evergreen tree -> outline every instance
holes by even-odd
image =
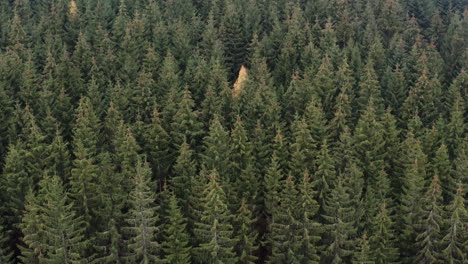
[[[366,65],[360,80],[359,85],[359,95],[357,101],[359,108],[359,112],[362,113],[368,111],[368,108],[366,111],[366,106],[368,106],[370,101],[373,101],[375,107],[377,112],[382,111],[382,100],[380,87],[375,71],[374,66],[374,62],[370,58]]]
[[[164,241],[162,244],[162,249],[164,253],[164,257],[163,259],[164,263],[179,264],[190,263],[191,256],[190,251],[191,249],[189,245],[189,236],[186,231],[186,221],[178,205],[178,200],[176,196],[171,192],[168,203],[168,210],[164,228]]]
[[[21,228],[25,234],[24,241],[30,250],[36,254],[39,262],[50,263],[66,263],[81,262],[87,260],[83,250],[86,246],[84,238],[84,223],[81,216],[77,216],[73,208],[73,204],[70,200],[58,176],[47,177],[41,181],[41,188],[39,196],[30,195],[28,199],[32,199],[30,206],[26,209],[25,214]],[[25,254],[24,260],[30,261],[32,259],[29,254]]]
[[[204,139],[204,146],[205,146],[203,154],[201,155],[203,164],[207,170],[217,170],[222,178],[224,184],[228,184],[233,182],[233,175],[230,175],[230,165],[229,158],[230,154],[229,147],[229,135],[220,122],[218,117],[216,115],[212,121],[210,126],[209,133]]]
[[[325,113],[330,113],[333,106],[335,93],[337,88],[334,84],[334,77],[333,66],[331,63],[330,58],[326,55],[322,62],[314,79],[314,82],[312,86],[312,90],[316,97],[321,99],[320,101],[324,107]]]
[[[252,213],[248,205],[244,199],[243,199],[234,221],[235,225],[234,226],[236,231],[235,234],[237,244],[235,248],[236,253],[239,259],[238,259],[237,263],[242,264],[253,264],[258,259],[254,254],[258,247],[256,242],[258,236],[257,232],[254,227],[256,219],[252,219]]]
[[[342,173],[336,180],[335,187],[331,192],[329,197],[323,206],[324,212],[322,216],[325,221],[325,231],[322,239],[325,246],[322,257],[322,263],[348,263],[354,251],[355,237],[356,230],[355,226],[355,209],[350,200],[350,188],[346,184]]]
[[[358,121],[357,125],[355,129],[353,138],[355,153],[359,165],[362,169],[364,173],[364,177],[365,181],[371,183],[375,182],[375,178],[384,168],[384,149],[383,149],[385,142],[383,137],[384,135],[384,129],[377,112],[376,106],[372,98],[368,104],[366,110],[362,114]]]
[[[194,151],[190,149],[189,145],[185,141],[181,146],[175,165],[173,166],[174,172],[174,176],[172,177],[171,186],[174,192],[174,195],[179,199],[181,206],[182,205],[181,209],[184,215],[187,216],[189,215],[189,203],[191,198],[192,188],[192,184],[194,184],[196,173],[196,162],[194,159]]]
[[[264,182],[262,186],[264,187],[263,193],[264,205],[264,209],[267,213],[267,214],[271,215],[277,204],[278,195],[281,189],[281,185],[280,184],[283,179],[283,171],[280,166],[278,157],[275,151],[271,158],[271,163],[264,177]]]
[[[210,178],[209,182],[205,187],[202,200],[201,199],[202,207],[201,218],[195,225],[194,233],[198,243],[194,250],[195,260],[199,263],[208,263],[212,264],[221,263],[236,263],[237,259],[234,249],[236,242],[233,232],[233,227],[231,224],[232,217],[226,203],[226,196],[219,182],[217,170],[213,170],[210,174]]]
[[[323,231],[321,225],[317,220],[317,216],[319,208],[318,202],[314,199],[315,187],[311,181],[309,173],[304,173],[301,184],[299,188],[298,203],[299,201],[300,207],[297,220],[299,226],[297,231],[299,239],[299,248],[298,252],[300,263],[307,263],[311,264],[315,263],[319,263],[320,258],[317,250],[318,248],[318,242],[321,238],[319,234]]]
[[[241,65],[244,64],[247,51],[248,38],[247,38],[239,8],[235,3],[227,3],[225,9],[222,24],[224,26],[224,30],[222,34],[222,38],[225,50],[224,51],[226,58],[226,63],[230,73],[230,80],[234,79],[240,69]]]
[[[330,122],[328,126],[328,132],[331,136],[332,139],[337,140],[342,131],[349,127],[351,123],[350,121],[352,117],[352,107],[351,103],[353,100],[352,94],[353,90],[353,78],[352,73],[347,62],[346,56],[336,75],[336,85],[339,89],[339,93],[336,97],[335,104],[333,108],[334,112]],[[330,117],[331,111],[327,113],[329,113],[329,119]]]
[[[128,246],[128,253],[127,257],[130,262],[135,263],[158,263],[161,261],[158,253],[160,249],[160,245],[157,238],[161,229],[157,226],[158,216],[156,212],[157,208],[155,204],[155,194],[152,190],[151,175],[151,171],[147,162],[142,163],[141,161],[137,164],[136,173],[133,179],[133,188],[130,194],[130,208],[125,220],[127,224],[124,230],[128,238],[127,248]]]
[[[89,98],[83,97],[80,101],[78,107],[75,112],[76,112],[76,120],[74,126],[73,132],[73,136],[74,148],[78,148],[79,145],[82,145],[83,150],[87,152],[90,157],[95,157],[98,153],[98,146],[100,142],[100,122],[93,109]]]
[[[178,105],[174,116],[171,125],[171,133],[172,141],[175,147],[180,147],[183,141],[184,137],[189,145],[193,147],[197,144],[200,137],[203,133],[202,129],[202,125],[199,120],[198,113],[194,109],[195,104],[191,96],[190,91],[186,88],[183,93],[182,99]]]
[[[303,174],[307,170],[312,171],[314,167],[313,160],[314,162],[315,155],[314,151],[316,147],[316,143],[312,137],[312,133],[309,126],[305,118],[299,118],[296,114],[296,119],[292,125],[294,143],[290,144],[290,150],[291,156],[289,164],[289,168],[291,171],[293,176],[299,179]]]
[[[98,169],[94,160],[86,150],[83,144],[79,143],[75,150],[76,159],[72,162],[74,167],[71,171],[70,185],[71,187],[70,192],[70,196],[75,199],[75,205],[78,213],[83,216],[88,228],[92,228],[91,223],[94,214],[93,210],[96,208],[97,202],[96,198],[97,194],[97,189]]]
[[[426,157],[421,149],[420,142],[414,138],[414,136],[410,130],[404,143],[404,150],[406,163],[404,169],[403,178],[401,182],[402,188],[399,199],[400,205],[399,212],[400,238],[399,236],[401,256],[409,263],[414,260],[410,259],[416,254],[414,244],[416,240],[417,230],[417,219],[421,212],[421,203],[419,199],[424,187],[426,174]]]
[[[24,206],[25,210],[19,226],[23,235],[22,241],[25,245],[19,247],[21,254],[18,258],[25,263],[39,263],[39,256],[42,256],[46,254],[44,239],[44,230],[42,226],[42,222],[41,215],[42,211],[40,198],[30,189],[25,199]]]
[[[465,207],[462,188],[461,183],[458,188],[454,199],[451,204],[447,208],[445,214],[446,214],[445,221],[446,222],[445,227],[443,231],[442,248],[442,256],[444,261],[451,264],[459,263],[463,263],[466,259],[466,242],[467,234],[466,225],[463,225],[463,222],[466,222],[467,213]]]
[[[45,160],[45,166],[48,171],[52,174],[59,175],[64,183],[67,183],[70,179],[71,168],[70,159],[70,154],[68,149],[68,145],[67,143],[60,134],[60,131],[57,130],[54,138],[51,144],[47,148],[48,157]]]
[[[441,229],[443,226],[443,222],[442,218],[443,214],[441,188],[439,184],[439,180],[437,175],[435,175],[433,180],[422,200],[422,209],[417,226],[418,228],[418,234],[416,238],[416,242],[418,249],[417,255],[415,259],[416,262],[425,263],[438,263],[442,261],[441,238]]]
[[[278,204],[273,209],[271,221],[269,228],[269,237],[268,241],[271,246],[271,250],[272,252],[268,262],[273,264],[280,263],[300,263],[298,258],[300,257],[296,231],[298,225],[295,205],[297,194],[298,193],[294,182],[294,178],[290,174],[284,181],[283,179],[281,186],[282,188],[278,195]]]
[[[374,264],[376,263],[371,253],[370,248],[369,242],[366,235],[364,234],[359,240],[355,254],[353,257],[352,263],[355,264]]]
[[[370,237],[371,253],[373,255],[376,264],[385,264],[398,263],[399,252],[396,246],[396,236],[395,231],[394,224],[387,208],[387,204],[383,203],[378,214],[373,219],[374,224],[372,228],[372,236]]]
[[[316,199],[322,207],[324,205],[332,188],[333,182],[336,177],[335,165],[335,161],[329,151],[328,146],[326,142],[324,142],[321,147],[320,151],[315,162],[315,166],[316,170],[314,176],[314,184],[318,191],[316,195]]]
[[[2,226],[0,226],[0,261],[3,263],[8,264],[13,263],[13,252],[12,252],[8,243],[8,234],[6,228],[5,228]]]
[[[442,192],[445,202],[450,201],[452,197],[456,192],[456,186],[454,181],[451,175],[451,166],[448,154],[447,148],[443,143],[437,150],[433,159],[430,165],[432,171],[432,175],[437,175],[440,180],[440,185],[443,187]]]
[[[170,136],[168,132],[163,128],[161,123],[160,114],[156,108],[154,108],[152,114],[152,118],[150,123],[141,131],[140,135],[142,139],[140,143],[144,151],[148,156],[148,160],[153,168],[153,172],[154,178],[158,179],[162,179],[168,172],[172,164],[173,156],[174,155],[169,147],[170,143]]]

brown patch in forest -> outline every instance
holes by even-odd
[[[246,80],[247,80],[248,76],[247,69],[244,65],[242,65],[238,75],[238,77],[233,87],[233,96],[234,98],[238,96],[240,92],[243,88]]]
[[[76,15],[78,12],[77,6],[75,1],[73,0],[71,1],[70,2],[69,7],[69,11],[70,15]]]

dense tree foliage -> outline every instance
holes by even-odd
[[[468,34],[468,4],[460,0],[364,0],[360,1],[300,0],[97,0],[5,0],[0,2],[0,263],[203,263],[216,264],[289,263],[306,264],[350,263],[383,264],[438,263],[465,264],[468,260],[468,219],[466,205],[468,182],[467,142]]]

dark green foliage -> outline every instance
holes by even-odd
[[[296,209],[294,206],[298,192],[295,185],[294,179],[291,175],[281,182],[281,190],[278,194],[277,203],[273,208],[269,232],[269,242],[271,245],[272,252],[268,262],[273,264],[289,262],[290,263],[299,263],[299,256],[298,254],[299,246],[295,232],[298,225],[296,217]]]
[[[352,262],[354,264],[373,264],[377,263],[375,262],[370,250],[369,242],[367,237],[365,234],[359,239],[355,255],[354,256]]]
[[[64,190],[62,183],[56,175],[52,177],[47,177],[41,181],[41,188],[38,195],[30,193],[28,196],[25,209],[24,217],[20,225],[21,229],[25,235],[23,239],[26,245],[22,259],[27,263],[34,263],[38,259],[40,263],[64,263],[83,262],[87,257],[82,255],[86,246],[84,239],[84,224],[82,216],[78,216],[73,209],[73,204]]]
[[[236,239],[237,244],[235,248],[237,254],[239,258],[237,263],[244,264],[253,264],[258,259],[254,254],[258,247],[256,243],[257,238],[258,234],[254,228],[254,225],[257,219],[252,219],[252,213],[245,201],[246,200],[242,200],[241,205],[239,209],[235,218]]]
[[[136,173],[132,181],[133,186],[130,195],[130,208],[125,220],[126,224],[124,230],[128,240],[127,244],[128,252],[127,259],[133,263],[157,263],[161,261],[158,254],[160,247],[157,237],[161,231],[157,224],[158,220],[157,209],[155,202],[155,194],[152,190],[153,186],[150,179],[151,171],[148,163],[139,161],[136,168]]]
[[[370,1],[290,0],[167,0],[8,0],[0,1],[0,263],[219,263],[298,263],[377,263],[435,263],[466,264],[466,212],[464,201],[468,181],[466,108],[467,84],[467,4],[461,0],[376,0]],[[60,232],[71,234],[68,246],[54,236]]]
[[[429,263],[438,263],[442,260],[441,247],[441,229],[443,225],[443,221],[442,194],[438,176],[436,174],[433,180],[422,200],[422,209],[417,226],[418,232],[416,239],[418,250],[415,260],[416,262]]]
[[[387,204],[383,203],[380,208],[380,210],[374,219],[374,225],[372,228],[372,234],[370,238],[371,249],[371,253],[374,259],[376,264],[385,264],[398,263],[399,252],[396,243],[396,237],[394,224],[387,208]]]
[[[458,187],[457,192],[454,199],[452,203],[448,206],[445,214],[447,215],[443,236],[441,248],[442,248],[443,260],[447,262],[452,264],[459,263],[464,263],[466,260],[466,241],[468,233],[466,229],[466,225],[462,225],[464,221],[466,224],[467,213],[465,207],[462,188],[461,183]]]
[[[8,233],[5,232],[5,229],[2,225],[0,228],[0,260],[1,262],[6,264],[13,263],[12,261],[13,259],[13,253],[8,244]]]
[[[177,197],[171,192],[169,199],[169,201],[164,201],[169,203],[167,215],[165,223],[167,223],[163,226],[164,234],[164,242],[162,245],[162,249],[164,253],[164,263],[175,264],[181,264],[190,263],[191,255],[190,256],[189,236],[186,231],[186,221],[182,214],[180,209],[177,203],[178,203]]]
[[[237,259],[234,249],[237,239],[234,238],[233,226],[231,224],[232,216],[227,206],[226,196],[220,184],[217,171],[213,170],[209,176],[209,182],[205,187],[201,201],[202,209],[200,221],[195,223],[194,233],[198,243],[194,250],[196,263],[236,263]]]
[[[343,174],[336,178],[335,187],[330,194],[329,198],[325,201],[324,208],[324,212],[322,215],[325,221],[324,227],[325,231],[322,237],[325,246],[324,253],[321,257],[324,263],[345,263],[349,262],[353,253],[356,239],[355,216],[355,209],[350,198],[351,189]]]
[[[230,165],[229,158],[230,157],[229,142],[230,138],[228,133],[225,129],[220,122],[218,117],[216,115],[211,122],[209,133],[204,139],[204,143],[205,147],[202,156],[202,163],[208,171],[214,170],[218,171],[221,178],[226,185],[234,180],[229,173],[230,169]]]

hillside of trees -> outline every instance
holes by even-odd
[[[466,206],[468,183],[467,89],[468,85],[468,2],[460,0],[0,0],[0,264],[83,264],[87,263],[244,264],[468,264],[468,216]]]

